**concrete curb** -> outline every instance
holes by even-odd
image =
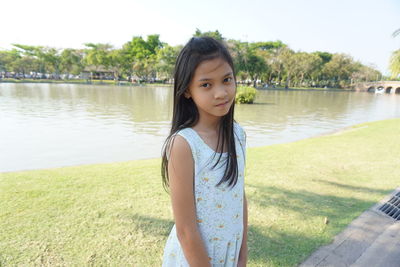
[[[339,267],[343,266],[362,267],[369,266],[400,267],[400,222],[386,215],[377,209],[386,202],[396,193],[400,190],[398,187],[396,190],[371,208],[363,213],[357,218],[342,232],[336,236],[331,244],[322,247],[317,250],[307,259],[298,266],[303,267]]]

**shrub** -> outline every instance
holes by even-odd
[[[252,104],[256,95],[257,91],[255,88],[247,86],[238,86],[237,89],[235,101],[236,103],[245,104]]]

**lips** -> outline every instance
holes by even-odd
[[[226,101],[216,105],[217,106],[222,106],[230,102],[229,101],[229,100]]]

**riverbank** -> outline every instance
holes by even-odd
[[[37,79],[12,79],[6,78],[8,79],[0,79],[0,84],[3,83],[39,83],[62,84],[79,84],[88,85],[86,84],[93,85],[105,85],[126,86],[171,86],[174,84],[168,83],[133,83],[126,81],[103,80],[88,80],[82,79],[60,80]]]
[[[289,88],[279,87],[266,87],[268,88],[262,87],[257,87],[258,90],[276,90],[291,91],[289,90],[296,91],[311,91],[309,90],[316,91],[338,91],[342,92],[347,91],[345,92],[352,91],[356,91],[355,89],[349,88],[342,88],[344,89],[338,88],[328,88],[310,87],[293,87]]]
[[[12,79],[6,78],[8,79],[0,79],[0,84],[3,83],[40,83],[63,84],[82,84],[105,85],[128,86],[173,86],[173,83],[133,83],[126,81],[120,81],[116,82],[113,80],[92,80],[90,81],[82,79],[78,80],[58,80],[36,79]],[[289,88],[279,87],[267,87],[269,88],[261,87],[256,87],[257,90],[302,90],[325,91],[355,91],[354,89],[348,88],[343,89],[337,88],[327,88],[305,87],[293,87]],[[242,85],[241,83],[237,85]]]
[[[108,164],[101,164],[8,173],[0,173],[0,256],[0,265],[107,265],[160,266],[164,245],[173,223],[169,196],[162,190],[160,174],[160,159],[151,159]],[[400,118],[355,125],[350,129],[330,135],[316,137],[289,143],[247,149],[246,190],[249,206],[249,266],[292,266],[301,262],[320,246],[328,243],[356,217],[399,186],[400,168],[399,150]]]

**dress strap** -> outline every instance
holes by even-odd
[[[234,133],[236,136],[239,142],[239,144],[241,148],[243,155],[244,160],[245,160],[246,154],[246,136],[245,132],[241,126],[238,123],[234,122]],[[239,153],[239,151],[236,151],[236,153]]]

